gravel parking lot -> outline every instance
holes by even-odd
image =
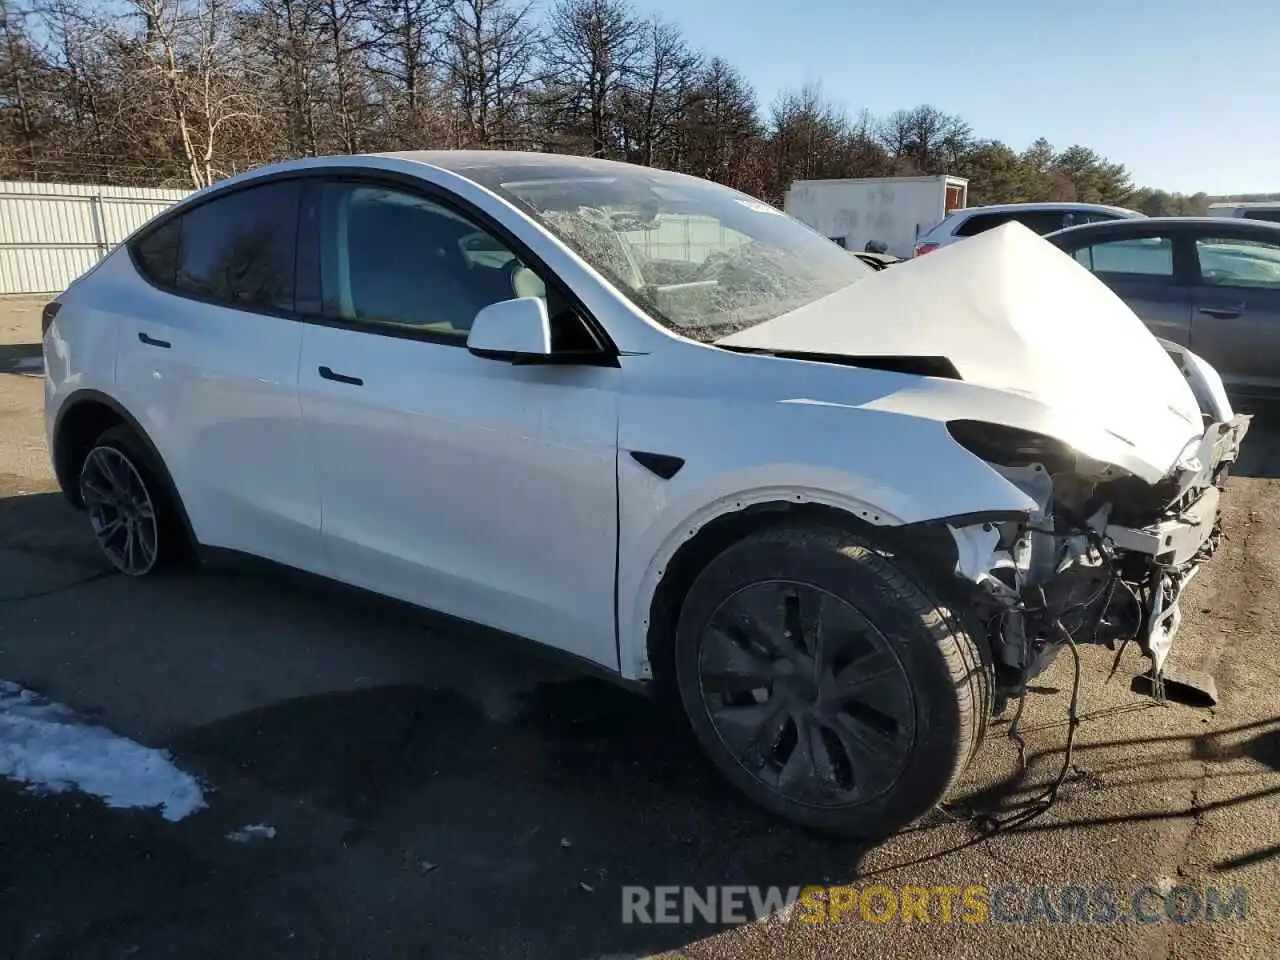
[[[719,782],[678,725],[645,700],[538,656],[523,645],[296,574],[235,561],[148,583],[108,574],[83,521],[55,491],[42,436],[37,302],[0,302],[0,677],[70,706],[88,721],[169,754],[204,785],[207,807],[175,823],[153,810],[115,809],[76,791],[42,795],[0,778],[0,952],[17,957],[450,957],[569,958],[677,955],[700,958],[980,956],[1271,957],[1280,938],[1280,591],[1280,414],[1260,407],[1226,503],[1228,543],[1192,587],[1174,661],[1214,672],[1223,701],[1214,710],[1156,705],[1127,689],[1142,662],[1131,650],[1109,685],[1110,650],[1084,649],[1083,725],[1059,803],[1027,827],[984,836],[971,821],[937,819],[870,850],[813,836],[768,820]],[[1246,888],[1247,918],[1215,923],[946,922],[809,924],[784,917],[738,926],[622,923],[622,886],[868,884],[911,886]],[[1040,791],[1061,766],[1071,662],[1064,655],[1036,687],[1024,715],[1025,764],[1002,717],[965,783],[963,803],[984,810],[1008,808]],[[0,758],[10,744],[0,709]]]

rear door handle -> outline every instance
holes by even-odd
[[[155,347],[168,349],[172,346],[170,342],[154,338],[144,332],[138,332],[138,340],[143,344]]]
[[[1224,307],[1200,307],[1199,313],[1220,319],[1232,319],[1240,317],[1244,312],[1244,304],[1238,306]]]
[[[342,374],[336,372],[329,367],[323,365],[318,367],[318,372],[322,378],[333,381],[358,386],[363,385],[364,382],[362,378]]]

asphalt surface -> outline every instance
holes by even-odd
[[[42,437],[37,311],[33,304],[0,303],[0,676],[67,704],[120,734],[162,749],[207,785],[208,808],[175,824],[150,811],[111,809],[83,794],[36,795],[0,779],[0,955],[19,957],[641,957],[1071,957],[1103,952],[1122,957],[1274,958],[1280,937],[1280,627],[1280,414],[1261,409],[1225,503],[1228,543],[1191,588],[1174,662],[1214,672],[1222,702],[1214,709],[1156,705],[1127,688],[1142,662],[1130,650],[1111,684],[1103,683],[1114,654],[1102,648],[1083,650],[1082,726],[1058,804],[1030,825],[986,835],[974,820],[937,818],[870,850],[797,831],[756,812],[716,778],[679,725],[646,700],[536,655],[525,646],[293,573],[229,562],[150,583],[109,575],[82,520],[55,492]],[[805,923],[797,912],[743,925],[622,923],[622,886],[914,886],[1051,887],[1114,888],[1122,905],[1137,887],[1246,889],[1247,918],[1213,922],[1054,922],[1042,910],[1033,922],[905,922]],[[1025,764],[1001,717],[957,798],[957,810],[1011,811],[1044,788],[1061,767],[1071,662],[1065,655],[1039,680],[1022,719]],[[232,844],[226,833],[257,822],[275,827],[274,838]]]

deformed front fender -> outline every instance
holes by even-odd
[[[618,464],[619,498],[618,640],[620,673],[629,680],[651,679],[647,644],[654,595],[678,552],[712,523],[733,513],[760,509],[762,505],[817,505],[847,514],[853,522],[887,527],[988,516],[1028,516],[1038,509],[1032,498],[952,439],[943,422],[810,404],[796,404],[788,414],[773,406],[774,415],[745,430],[738,419],[722,444],[697,443],[707,425],[673,416],[653,432],[666,444],[662,452],[685,461],[675,475],[663,478],[628,454],[645,449],[646,431],[624,428]],[[859,421],[859,429],[850,430],[850,419]]]

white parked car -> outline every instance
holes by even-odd
[[[1267,201],[1220,202],[1208,204],[1207,215],[1213,217],[1241,218],[1274,223],[1280,223],[1280,201]]]
[[[1232,412],[1214,372],[1188,352],[1173,359],[1113,293],[1055,248],[1017,224],[880,273],[775,209],[720,185],[652,169],[556,155],[447,152],[308,159],[260,169],[199,192],[149,223],[45,309],[46,430],[64,492],[86,511],[103,552],[126,575],[147,575],[200,546],[256,555],[531,639],[629,681],[673,688],[709,758],[753,800],[791,820],[841,834],[877,836],[923,814],[946,795],[978,745],[994,703],[1017,696],[1063,645],[1133,634],[1159,667],[1177,630],[1179,592],[1215,546],[1219,484],[1248,424]]]
[[[937,224],[918,238],[914,253],[918,257],[969,237],[975,236],[1010,222],[1019,223],[1041,236],[1069,227],[1095,222],[1144,217],[1139,212],[1120,207],[1097,204],[1072,202],[1031,202],[982,206],[953,210]]]

